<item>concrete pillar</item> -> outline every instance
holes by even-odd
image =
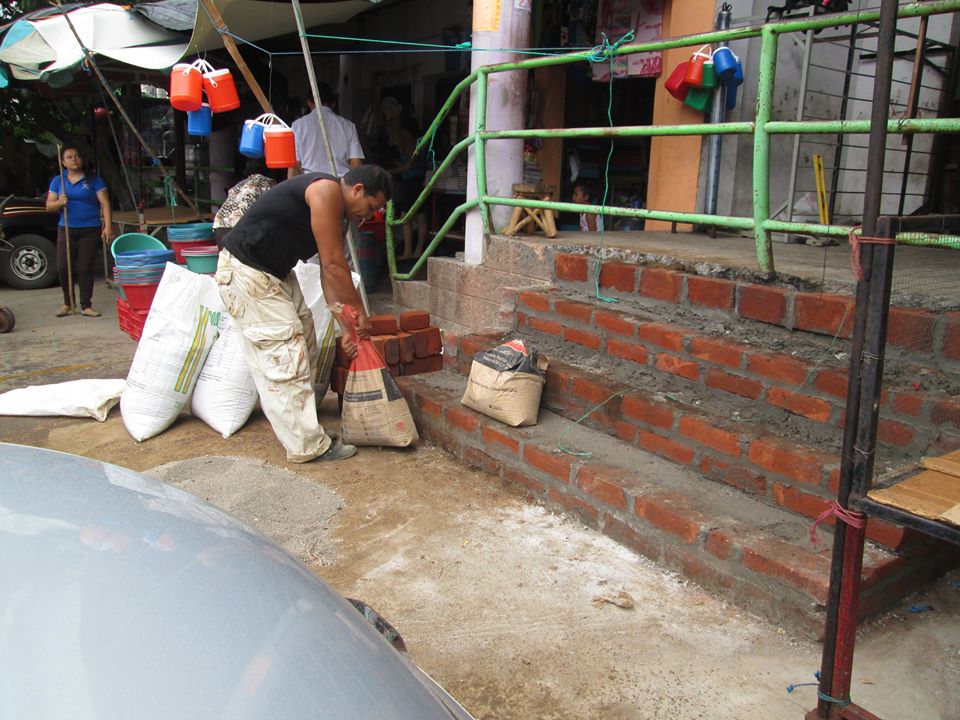
[[[518,1],[475,0],[474,5],[472,42],[474,48],[527,48],[529,44],[531,20],[531,10],[522,8],[531,4]],[[519,129],[524,127],[526,104],[526,72],[495,73],[489,77],[486,127],[490,130]],[[510,197],[512,193],[512,184],[522,181],[523,143],[520,139],[491,141],[486,147],[487,187],[489,194]],[[482,220],[479,210],[469,212],[466,219],[465,262],[469,264],[483,263],[484,242]],[[471,67],[473,71],[481,66],[516,61],[523,57],[510,52],[476,51],[472,53]],[[467,199],[477,198],[475,150],[471,147],[468,154]],[[513,208],[505,207],[492,207],[493,228],[502,228],[508,220]],[[471,92],[470,117],[470,132],[475,126],[475,87]]]

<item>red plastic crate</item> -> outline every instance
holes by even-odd
[[[135,310],[131,308],[128,302],[118,297],[117,306],[118,322],[120,329],[127,333],[134,340],[139,341],[146,321],[147,316],[149,311],[143,310]]]

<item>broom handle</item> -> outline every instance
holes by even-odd
[[[66,257],[68,281],[69,305],[71,314],[75,314],[74,290],[72,279],[72,268],[68,214],[67,205],[65,204],[62,211],[63,213]],[[65,175],[62,160],[62,148],[59,144],[57,147],[58,165],[60,173],[61,185],[61,192],[66,198],[66,185],[67,179]]]

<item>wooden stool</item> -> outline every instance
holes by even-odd
[[[532,233],[538,227],[543,231],[547,238],[554,238],[557,234],[554,211],[549,209],[515,206],[509,222],[502,233],[507,236],[515,236],[523,228],[532,223],[535,227],[530,228]],[[514,184],[512,188],[514,197],[519,198],[549,201],[555,189],[551,186],[524,184]]]

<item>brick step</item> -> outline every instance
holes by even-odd
[[[568,345],[564,354],[551,355],[541,406],[555,413],[698,472],[707,479],[734,488],[753,499],[793,513],[810,522],[823,511],[826,501],[836,497],[841,457],[835,440],[833,451],[823,438],[806,436],[805,441],[792,423],[779,424],[765,416],[750,415],[753,406],[747,401],[740,410],[728,403],[704,404],[702,394],[682,390],[671,393],[670,376],[644,383],[634,373],[623,380],[610,364],[584,358]],[[466,377],[475,352],[500,344],[497,335],[478,335],[459,339],[455,349],[453,337],[448,336],[444,357],[456,357],[455,365],[447,359],[448,367]],[[872,517],[867,524],[867,538],[891,549],[903,549],[924,540],[924,535]],[[588,366],[573,364],[578,359]]]
[[[774,621],[814,635],[821,633],[830,571],[831,529],[824,528],[815,547],[808,540],[809,524],[783,509],[755,500],[730,487],[707,480],[648,451],[542,409],[537,426],[514,429],[460,405],[467,379],[450,369],[439,372],[398,380],[423,437],[447,450],[466,463],[492,473],[538,501],[578,517],[581,521],[669,568]],[[883,610],[945,569],[957,551],[950,546],[931,544],[900,554],[868,543],[864,559],[864,581],[860,607],[863,618]],[[557,449],[562,435],[563,448],[591,456],[570,455]]]
[[[757,335],[741,325],[732,330],[721,323],[705,323],[672,306],[645,307],[629,301],[610,305],[583,293],[538,289],[518,292],[515,315],[517,332],[551,337],[594,352],[606,362],[626,364],[640,370],[672,376],[708,390],[722,393],[731,401],[746,399],[765,412],[783,411],[795,422],[819,425],[831,432],[842,427],[845,412],[849,342],[835,348],[827,338],[798,339],[794,334],[776,327]],[[917,458],[941,442],[946,448],[960,441],[960,381],[939,370],[892,364],[885,376],[878,441],[891,451],[891,457]]]

